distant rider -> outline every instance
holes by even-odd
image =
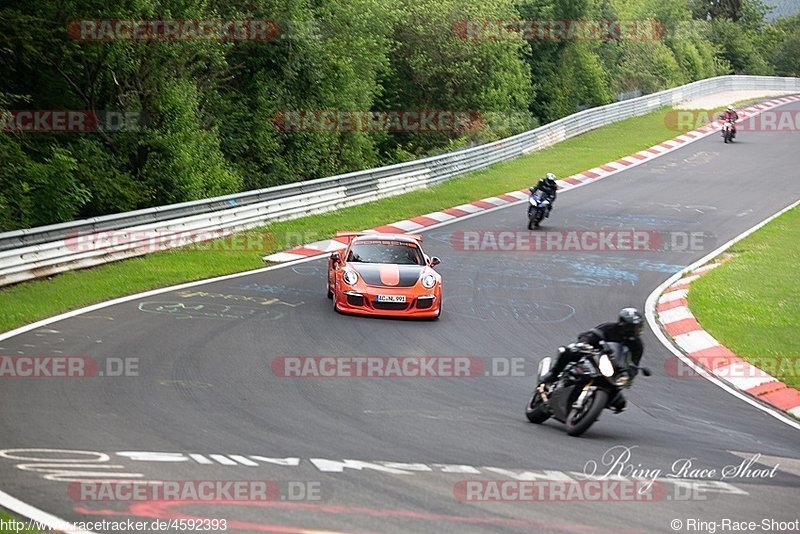
[[[594,328],[578,335],[578,342],[559,349],[559,356],[554,365],[542,379],[542,383],[545,388],[554,383],[568,363],[580,360],[581,356],[581,349],[580,344],[586,344],[597,350],[602,348],[601,342],[613,342],[620,343],[630,350],[633,365],[638,366],[643,354],[643,344],[640,336],[643,328],[644,322],[642,314],[635,308],[624,308],[619,312],[618,321],[601,324]],[[621,412],[627,403],[621,394],[614,400],[611,407],[617,412]],[[632,374],[636,374],[635,368]]]
[[[556,199],[558,187],[556,183],[556,175],[550,171],[544,178],[540,179],[536,186],[529,188],[532,194],[539,190],[541,190],[547,197],[550,202],[550,205],[546,214],[545,217],[549,217],[550,211]]]
[[[732,106],[728,106],[726,110],[722,113],[721,118],[724,122],[730,120],[734,122],[732,122],[733,134],[735,135],[737,130],[736,129],[736,125],[735,123],[739,118],[738,114]]]

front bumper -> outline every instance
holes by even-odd
[[[336,302],[337,310],[341,312],[360,315],[429,318],[438,316],[441,303],[441,294],[436,287],[429,293],[417,295],[400,293],[395,290],[386,290],[373,288],[367,290],[351,289],[338,292]],[[405,295],[407,301],[403,303],[396,303],[376,302],[377,294],[384,295]]]

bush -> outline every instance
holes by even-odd
[[[0,189],[3,193],[0,202],[3,208],[0,212],[0,227],[3,231],[65,222],[74,218],[82,206],[91,198],[88,190],[81,186],[76,176],[77,160],[66,150],[59,148],[51,148],[46,156],[40,161],[35,161],[24,153],[17,140],[10,136],[0,135]]]
[[[152,203],[159,204],[180,202],[233,193],[241,189],[240,177],[228,167],[219,146],[219,141],[215,130],[206,130],[201,127],[198,116],[198,91],[191,82],[181,81],[167,86],[156,101],[156,115],[152,127],[145,129],[140,147],[146,154],[146,162],[143,167],[140,178],[153,193]]]

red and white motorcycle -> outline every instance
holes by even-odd
[[[730,142],[732,143],[736,135],[736,130],[734,122],[732,119],[728,119],[723,122],[721,133],[723,139],[726,144]]]

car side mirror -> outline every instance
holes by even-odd
[[[440,264],[441,262],[441,260],[437,257],[432,257],[429,263],[431,267],[433,267]]]

